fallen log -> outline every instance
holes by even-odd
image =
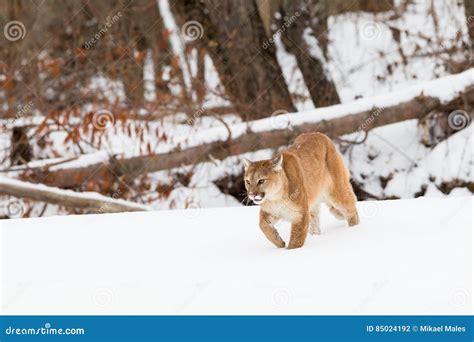
[[[4,177],[0,177],[0,194],[13,196],[17,198],[24,198],[63,206],[71,208],[87,209],[89,211],[99,213],[111,213],[133,211],[144,211],[149,210],[146,206],[115,198],[121,195],[118,193],[111,197],[104,196],[97,193],[87,193],[89,192],[78,193],[71,190],[67,190],[49,187],[42,184],[34,184]]]
[[[353,114],[338,117],[328,120],[304,123],[292,126],[288,128],[257,132],[250,131],[236,138],[199,145],[182,150],[173,151],[166,153],[134,157],[125,159],[112,159],[106,163],[98,163],[81,168],[53,170],[37,170],[24,176],[30,181],[67,188],[77,187],[93,177],[100,178],[101,181],[124,175],[132,179],[141,174],[175,168],[228,157],[263,149],[274,148],[287,145],[297,136],[302,133],[319,131],[333,138],[358,131],[367,132],[374,128],[411,119],[420,119],[433,110],[444,111],[452,111],[461,109],[469,111],[474,107],[474,84],[467,87],[448,102],[444,103],[439,98],[420,95],[415,97],[408,101],[385,107],[376,107]]]

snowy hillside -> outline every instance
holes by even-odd
[[[358,203],[362,223],[353,229],[331,217],[325,207],[322,213],[322,236],[309,236],[305,247],[297,250],[276,249],[264,237],[257,225],[258,207],[241,207],[59,217],[1,221],[3,279],[2,312],[8,314],[284,314],[468,314],[472,311],[472,197],[452,197]],[[284,239],[288,240],[289,230],[285,224],[279,228]]]

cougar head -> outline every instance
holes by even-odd
[[[278,154],[272,159],[253,162],[247,159],[244,159],[244,167],[245,171],[244,175],[245,187],[246,188],[248,197],[256,204],[260,204],[267,200],[276,200],[282,197],[283,187],[284,189],[283,174],[283,154]]]

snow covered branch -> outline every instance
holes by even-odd
[[[100,173],[102,177],[113,179],[114,175],[110,172],[111,168],[116,175],[126,175],[133,178],[141,174],[201,163],[211,159],[215,160],[263,149],[274,148],[287,145],[298,135],[305,132],[322,132],[333,138],[356,132],[367,132],[374,128],[402,121],[421,118],[434,110],[448,112],[456,110],[472,111],[474,107],[474,69],[464,73],[429,82],[416,88],[406,89],[370,99],[363,99],[346,104],[332,106],[301,113],[283,115],[230,126],[231,139],[215,141],[221,136],[209,137],[210,141],[199,145],[158,154],[134,157],[120,160],[116,159],[105,163],[98,163],[79,168],[69,169],[36,171],[28,176],[30,180],[60,187],[72,187],[82,183],[91,173]]]
[[[87,209],[99,213],[108,213],[132,211],[145,211],[150,209],[148,207],[138,204],[115,198],[116,196],[109,197],[101,195],[97,193],[90,192],[78,193],[71,190],[66,190],[50,187],[40,184],[34,184],[4,177],[0,177],[0,194],[13,196],[19,198],[24,198],[63,206],[73,208]]]

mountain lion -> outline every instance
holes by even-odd
[[[248,197],[256,204],[260,205],[260,227],[264,234],[272,243],[281,248],[285,247],[285,243],[275,228],[274,223],[281,219],[292,223],[291,234],[288,249],[303,247],[308,231],[312,234],[320,234],[319,219],[319,211],[320,203],[324,202],[328,205],[332,214],[337,218],[347,220],[349,227],[359,224],[359,219],[356,207],[356,199],[350,181],[350,175],[344,164],[342,158],[329,138],[321,133],[307,133],[299,135],[291,147],[269,160],[263,160],[254,162],[244,159],[245,175],[245,185]]]

